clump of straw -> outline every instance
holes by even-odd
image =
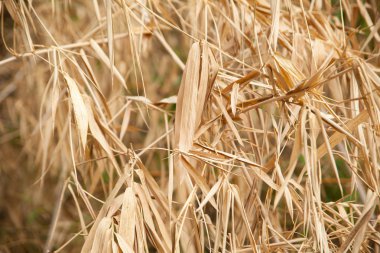
[[[181,1],[164,0],[24,1],[6,0],[0,2],[2,46],[0,62],[0,161],[0,243],[0,251],[9,252],[231,252],[380,252],[379,162],[380,132],[379,4],[375,1],[293,1],[267,0]]]

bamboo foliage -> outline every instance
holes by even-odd
[[[379,197],[379,128],[380,124],[379,7],[376,1],[294,1],[266,0],[182,1],[170,0],[42,1],[6,0],[0,2],[2,46],[0,53],[0,186],[0,252],[226,252],[380,252]]]

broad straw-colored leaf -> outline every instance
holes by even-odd
[[[98,123],[96,122],[89,100],[86,104],[89,126],[91,133],[108,155],[112,155],[112,152],[108,142],[107,141],[103,133],[99,127]]]
[[[107,238],[107,232],[111,225],[112,221],[112,219],[107,217],[104,217],[100,222],[98,227],[97,228],[95,236],[91,250],[91,252],[98,253],[102,253],[106,251],[107,243],[110,241],[106,240]]]
[[[281,4],[281,0],[271,0],[270,3],[271,4],[272,22],[270,38],[270,40],[273,51],[276,51],[277,47],[277,42],[279,34],[280,24],[280,16]]]
[[[87,110],[82,96],[79,90],[78,85],[68,74],[64,74],[64,76],[68,86],[71,100],[74,113],[75,119],[77,126],[83,149],[85,149],[86,144],[87,142],[87,138],[88,126],[89,122]]]
[[[176,111],[175,118],[175,143],[176,147],[185,152],[190,149],[192,145],[195,128],[197,113],[196,109],[197,101],[199,77],[199,73],[201,64],[201,49],[199,43],[194,43],[190,49],[189,53],[178,94]]]
[[[124,194],[124,198],[121,210],[120,218],[119,233],[120,235],[131,248],[133,248],[135,238],[136,208],[136,201],[135,194],[132,188],[130,187],[128,188],[127,188]]]
[[[206,98],[207,98],[215,78],[217,68],[215,65],[212,53],[205,42],[201,43],[197,42],[192,45],[190,50],[182,78],[177,100],[177,105],[175,117],[175,142],[177,147],[182,151],[186,152],[191,148],[196,128],[199,126],[202,114],[204,110]]]
[[[121,249],[122,253],[133,253],[134,251],[133,249],[125,240],[119,233],[115,233],[115,236],[117,240],[117,244],[120,249]]]

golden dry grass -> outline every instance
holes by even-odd
[[[375,0],[300,1],[262,0],[225,0],[197,1],[159,0],[48,1],[2,0],[0,4],[2,45],[0,55],[0,252],[321,252],[380,252],[380,155],[380,118],[379,3]]]

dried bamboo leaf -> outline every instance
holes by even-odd
[[[125,240],[126,244],[133,248],[135,236],[135,232],[136,204],[135,194],[132,188],[128,187],[125,192],[124,194],[124,198],[120,216],[119,235]]]
[[[89,121],[89,119],[86,107],[82,96],[74,79],[71,78],[68,74],[64,74],[64,77],[67,83],[69,89],[72,105],[73,103],[73,108],[76,122],[78,127],[78,131],[79,131],[83,149],[85,149],[85,148],[87,141],[87,136]]]

